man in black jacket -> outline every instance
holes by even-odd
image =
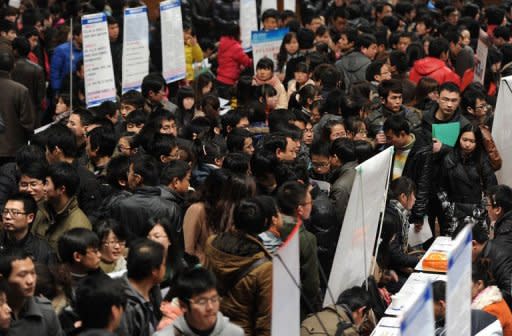
[[[489,219],[494,227],[494,240],[499,241],[504,243],[509,250],[512,246],[512,189],[506,185],[496,185],[498,186],[491,187],[487,193],[487,203],[486,205]]]
[[[40,127],[42,120],[42,113],[41,104],[44,98],[45,91],[45,77],[43,68],[39,65],[30,61],[27,57],[31,50],[30,45],[27,39],[22,37],[17,37],[12,43],[13,50],[17,59],[11,72],[11,79],[23,85],[27,88],[32,99],[33,109],[36,113],[37,117],[35,127]]]
[[[490,240],[486,231],[481,225],[475,225],[472,231],[473,235],[472,246],[473,244],[472,255],[473,263],[480,259],[488,259],[490,262],[490,271],[494,278],[499,289],[501,290],[503,297],[506,301],[509,307],[512,307],[512,298],[511,294],[512,286],[512,253],[509,245],[500,240]]]
[[[424,216],[426,216],[429,202],[430,182],[431,176],[432,148],[430,144],[425,142],[423,137],[417,133],[411,133],[408,121],[402,115],[393,115],[386,120],[383,127],[387,140],[388,144],[393,145],[395,149],[392,168],[392,180],[405,176],[414,181],[416,185],[416,201],[411,210],[410,219],[410,223],[416,225],[416,229],[420,230],[423,223]]]
[[[47,135],[46,150],[46,155],[48,163],[67,162],[74,166],[77,170],[80,179],[80,183],[77,196],[80,209],[87,215],[89,219],[93,221],[97,216],[97,212],[102,202],[101,189],[95,175],[83,166],[76,157],[77,150],[75,137],[71,130],[60,124],[56,124],[49,128],[45,133]]]
[[[16,193],[9,197],[2,212],[2,230],[0,233],[0,253],[4,254],[13,249],[20,248],[34,257],[34,261],[44,264],[52,264],[56,262],[56,256],[47,242],[34,236],[30,231],[30,227],[35,217],[37,210],[37,205],[33,197],[26,193]]]
[[[166,217],[171,225],[172,232],[176,234],[177,241],[183,243],[182,222],[182,215],[179,206],[174,202],[162,197],[162,190],[158,187],[159,183],[159,179],[158,164],[154,158],[147,155],[140,155],[134,157],[129,167],[128,178],[128,186],[133,191],[132,195],[121,200],[112,206],[112,217],[125,224],[129,234],[128,242],[138,237],[143,237],[148,220],[152,217]]]

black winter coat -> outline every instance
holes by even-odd
[[[182,234],[182,215],[179,206],[174,202],[162,197],[162,193],[160,187],[146,186],[142,186],[135,190],[132,195],[120,200],[112,205],[111,212],[113,218],[124,224],[128,232],[129,242],[136,238],[145,237],[146,229],[150,218],[155,217],[164,217],[168,219],[173,233],[178,237]]]
[[[498,219],[495,224],[494,240],[502,242],[510,249],[512,246],[512,211],[508,211],[510,212],[505,213],[502,218]]]
[[[502,241],[494,239],[495,240],[488,240],[478,258],[486,258],[490,260],[490,271],[494,278],[497,286],[501,291],[506,302],[511,308],[512,300],[511,292],[512,288],[512,252],[510,246]]]
[[[410,223],[423,223],[423,218],[427,213],[429,202],[431,186],[432,164],[432,145],[425,141],[425,137],[419,131],[414,133],[416,137],[416,140],[407,158],[404,168],[402,172],[402,176],[406,176],[414,181],[416,185],[416,201],[409,218]]]
[[[213,19],[216,25],[217,30],[221,36],[224,30],[227,25],[232,24],[238,24],[239,22],[240,0],[215,0],[213,6]]]
[[[20,241],[17,241],[9,239],[4,231],[0,231],[0,255],[7,253],[12,250],[19,248],[33,256],[35,262],[48,265],[55,264],[57,261],[57,257],[53,250],[47,242],[39,238],[34,236],[31,232],[28,232],[27,236]]]
[[[403,232],[404,226],[408,231],[409,224],[408,222],[404,223],[398,209],[389,202],[388,203],[385,211],[384,224],[381,233],[381,243],[379,247],[378,260],[380,266],[386,269],[398,270],[405,267],[414,267],[419,261],[417,257],[406,254],[403,247],[405,238]],[[385,225],[389,223],[393,225]]]
[[[497,180],[493,170],[487,157],[483,153],[480,160],[473,155],[468,158],[463,158],[459,150],[454,148],[445,158],[443,162],[442,169],[441,190],[446,192],[450,201],[456,204],[456,210],[455,217],[460,218],[473,215],[474,206],[481,204],[483,192],[488,188],[497,184]]]

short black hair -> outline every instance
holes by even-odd
[[[485,11],[488,25],[501,25],[503,22],[506,13],[504,9],[495,5],[490,5],[485,8]]]
[[[283,214],[290,216],[296,215],[295,214],[298,206],[305,200],[308,190],[308,186],[298,182],[294,181],[288,181],[280,186],[277,192],[277,201],[279,208]]]
[[[27,167],[31,165],[35,162],[47,163],[46,158],[44,145],[42,146],[32,144],[30,145],[24,145],[19,148],[16,152],[15,159],[16,165],[19,167]],[[46,139],[44,139],[44,143],[46,143]]]
[[[111,310],[113,306],[120,308],[124,308],[126,304],[127,300],[121,279],[111,279],[107,277],[102,278],[96,277],[86,277],[80,284],[76,290],[74,306],[82,322],[82,327],[88,329],[96,328],[97,329],[103,329],[107,327],[111,318]]]
[[[231,152],[241,152],[243,151],[245,139],[253,137],[252,136],[252,134],[248,130],[240,128],[235,128],[228,134],[226,142],[228,151]]]
[[[16,37],[12,42],[12,49],[16,51],[22,57],[27,57],[31,50],[30,44],[26,37]]]
[[[369,34],[363,34],[359,35],[356,41],[356,49],[359,50],[362,48],[368,48],[373,44],[377,44],[377,42],[374,36]]]
[[[132,157],[131,163],[133,164],[133,172],[141,176],[143,181],[143,185],[150,186],[157,186],[159,183],[159,169],[158,163],[154,157],[144,154],[139,154]]]
[[[189,166],[187,162],[180,160],[176,160],[170,162],[164,166],[161,172],[160,177],[160,183],[167,186],[172,182],[174,178],[181,180],[186,177],[187,174],[191,171],[191,167]]]
[[[175,279],[173,285],[173,294],[180,300],[188,304],[193,297],[217,288],[217,282],[214,274],[209,270],[203,267],[192,267],[194,268],[187,269],[178,274]]]
[[[59,239],[57,243],[58,249],[58,253],[60,258],[63,263],[72,264],[74,263],[73,253],[77,252],[82,255],[86,254],[88,248],[99,248],[100,244],[98,236],[92,231],[88,229],[82,228],[73,228],[62,235]]]
[[[317,140],[312,143],[310,150],[310,155],[318,155],[326,157],[330,157],[330,143],[323,141]]]
[[[460,105],[465,114],[467,110],[469,108],[475,109],[476,105],[477,99],[481,100],[486,101],[486,96],[481,90],[473,89],[468,89],[463,92],[461,99]]]
[[[391,115],[384,123],[383,128],[384,132],[391,130],[397,137],[403,130],[406,134],[410,134],[410,126],[407,120],[404,116],[400,115]]]
[[[429,56],[437,58],[440,58],[441,54],[449,51],[449,41],[442,37],[438,37],[440,38],[436,38],[430,42],[428,52]]]
[[[247,174],[248,170],[249,170],[250,156],[247,154],[239,152],[229,153],[225,156],[222,167],[235,174]]]
[[[80,184],[80,179],[76,168],[72,165],[66,162],[61,162],[50,165],[47,173],[47,177],[51,178],[55,188],[59,188],[64,186],[66,195],[71,198],[71,197],[75,196],[78,191]]]
[[[512,210],[512,190],[508,185],[500,184],[502,185],[493,186],[488,189],[487,196],[491,199],[489,199],[494,207],[501,207],[504,213],[506,213]]]
[[[90,147],[92,151],[98,150],[97,154],[101,157],[108,157],[112,156],[117,144],[117,140],[115,134],[110,130],[104,127],[97,127],[86,134],[89,138]]]
[[[355,147],[352,139],[344,138],[338,138],[331,143],[330,152],[331,156],[336,155],[341,162],[346,163],[358,160],[355,153]]]
[[[261,16],[261,20],[264,21],[268,18],[273,18],[277,20],[281,19],[280,18],[280,12],[275,9],[269,8],[264,11]]]
[[[164,261],[165,256],[164,253],[164,248],[161,244],[145,238],[141,239],[137,239],[131,243],[127,259],[127,275],[129,279],[139,280],[143,280],[150,276],[155,269],[159,269]]]
[[[0,254],[0,275],[2,275],[4,279],[8,279],[10,277],[12,270],[12,263],[19,260],[24,260],[28,258],[33,260],[33,255],[21,248],[10,249],[7,253]]]
[[[277,158],[274,151],[262,149],[263,150],[256,150],[251,159],[250,165],[253,176],[260,178],[266,177],[270,174],[274,174],[274,169],[278,162]]]
[[[165,87],[165,81],[163,77],[159,74],[151,73],[144,77],[141,86],[141,91],[142,95],[144,98],[148,98],[150,90],[154,93],[158,93],[159,91]]]
[[[265,212],[263,211],[262,207],[259,202],[252,198],[251,198],[240,201],[235,207],[233,211],[233,223],[235,228],[248,234],[257,235],[263,232],[267,229]]]
[[[274,64],[273,60],[267,57],[263,57],[258,61],[256,66],[256,70],[261,69],[269,69],[273,71],[274,69]]]
[[[23,203],[23,211],[27,214],[36,214],[38,210],[37,204],[34,198],[29,194],[25,192],[16,192],[16,193],[9,195],[6,200],[6,204],[9,201],[19,201]]]
[[[124,93],[121,97],[121,104],[124,104],[133,106],[137,109],[139,108],[143,108],[144,104],[144,98],[140,92],[135,90],[131,90]]]
[[[175,136],[170,134],[164,134],[156,133],[154,137],[149,145],[149,153],[159,162],[161,156],[168,156],[171,151],[178,146]]]
[[[434,302],[439,301],[446,301],[446,281],[442,280],[437,280],[432,283],[433,296],[433,300]]]
[[[371,306],[371,298],[369,293],[363,288],[358,286],[354,286],[354,287],[347,289],[340,294],[336,303],[338,305],[343,305],[341,304],[347,305],[352,312],[353,312],[362,307],[367,307],[368,310]]]
[[[367,68],[365,77],[367,81],[374,81],[374,77],[377,75],[381,75],[381,71],[382,67],[386,64],[385,62],[380,60],[376,60],[371,63],[370,64]]]
[[[126,227],[113,218],[104,218],[106,219],[101,219],[95,223],[94,227],[94,231],[97,235],[98,238],[101,242],[107,238],[110,232],[113,232],[119,241],[126,241],[128,237],[128,233]]]
[[[460,89],[458,85],[453,82],[445,82],[439,86],[439,90],[438,91],[440,95],[442,91],[446,91],[460,94]]]
[[[401,94],[403,93],[403,88],[402,83],[400,80],[396,79],[389,79],[391,80],[386,80],[382,81],[378,87],[378,92],[380,97],[386,100],[391,92]]]
[[[389,193],[389,198],[394,199],[398,199],[398,198],[402,193],[408,196],[412,193],[415,192],[415,185],[414,181],[409,178],[405,176],[402,176],[390,182],[389,190],[388,195]]]
[[[117,189],[122,188],[118,181],[122,180],[127,181],[128,177],[128,173],[131,160],[128,156],[120,155],[121,156],[114,157],[110,160],[107,166],[106,172],[107,176],[107,181],[109,185]]]
[[[65,157],[75,158],[77,152],[77,148],[76,139],[72,131],[63,124],[55,124],[48,129],[45,133],[46,137],[46,145],[49,150],[52,151],[57,147],[61,150]]]
[[[139,108],[133,111],[129,114],[126,117],[126,124],[133,124],[138,125],[145,124],[147,120],[147,113],[143,110]]]
[[[44,182],[47,173],[48,165],[45,161],[41,162],[39,161],[34,161],[32,165],[17,166],[19,167],[20,177],[23,176],[27,176],[27,177],[36,179]]]

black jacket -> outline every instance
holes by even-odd
[[[483,259],[485,258],[490,260],[490,271],[494,278],[497,286],[501,290],[503,297],[506,301],[509,307],[511,307],[512,301],[511,291],[512,289],[512,252],[509,245],[498,239],[497,239],[487,241],[487,242],[482,251],[478,257]]]
[[[100,208],[102,201],[101,189],[100,184],[97,179],[95,175],[76,160],[74,160],[72,164],[77,170],[80,179],[80,183],[78,192],[77,197],[80,209],[85,213],[92,223],[98,216],[98,209]]]
[[[509,211],[504,214],[502,218],[498,219],[495,224],[494,240],[497,241],[503,242],[508,248],[512,247],[512,211]]]
[[[3,254],[13,249],[20,248],[26,252],[33,256],[35,262],[48,265],[53,264],[57,262],[57,258],[55,254],[49,244],[45,241],[35,236],[30,232],[20,241],[10,240],[5,232],[6,231],[0,231],[0,254]]]
[[[213,4],[213,19],[216,25],[217,30],[222,36],[222,31],[230,24],[238,24],[239,22],[240,0],[215,0]]]
[[[497,180],[493,170],[487,157],[483,153],[480,160],[473,155],[467,158],[463,158],[459,150],[455,148],[444,158],[441,175],[441,190],[446,192],[450,201],[456,203],[456,217],[460,218],[473,215],[473,205],[480,205],[482,200],[482,195],[489,187],[497,185]]]
[[[327,278],[329,277],[342,225],[342,222],[337,219],[335,206],[327,196],[321,195],[313,201],[313,205],[310,220],[306,222],[306,226],[307,230],[314,234],[317,239],[317,254],[320,266],[321,266]],[[321,285],[324,289],[326,284],[321,279]]]
[[[407,254],[404,248],[405,242],[404,230],[409,230],[409,222],[402,217],[398,208],[390,202],[388,202],[383,223],[393,225],[383,225],[381,233],[381,238],[382,240],[379,247],[378,260],[381,267],[388,269],[398,270],[404,267],[413,267],[419,262],[418,258]]]
[[[410,223],[423,223],[423,218],[427,213],[431,187],[432,163],[432,145],[426,142],[424,135],[423,136],[420,131],[414,133],[416,138],[415,142],[409,153],[403,170],[401,175],[408,177],[414,181],[416,185],[416,201],[414,206],[411,211],[410,219]]]
[[[18,189],[18,185],[17,184],[19,180],[20,176],[19,170],[17,168],[15,162],[10,162],[5,164],[0,167],[0,209],[3,209],[9,195],[14,191]]]
[[[43,101],[45,92],[45,76],[43,68],[37,64],[25,58],[21,58],[17,60],[11,73],[11,79],[25,86],[29,91],[31,97],[34,110],[37,114],[37,118],[36,127],[40,127],[42,119],[41,102]]]
[[[178,237],[182,234],[182,215],[179,206],[174,202],[162,197],[162,193],[160,188],[151,186],[143,186],[136,189],[132,195],[118,201],[112,207],[111,216],[124,224],[128,232],[129,241],[139,237],[144,237],[148,221],[151,217],[164,217],[168,219],[173,233]]]

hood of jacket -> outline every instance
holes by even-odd
[[[206,245],[207,264],[215,266],[218,283],[230,283],[232,278],[239,269],[248,266],[257,260],[262,258],[267,257],[271,260],[271,256],[258,239],[249,235],[235,231],[222,233],[209,238]]]
[[[476,309],[483,310],[487,306],[492,304],[497,303],[503,300],[503,297],[500,290],[497,286],[488,286],[473,299],[471,306],[472,309]]]
[[[431,57],[426,57],[415,62],[414,65],[414,69],[422,76],[427,76],[441,69],[446,66],[445,62],[437,58]]]
[[[217,316],[217,320],[215,326],[213,330],[209,335],[214,336],[225,335],[222,333],[226,332],[229,324],[229,318],[222,315],[222,313],[218,311]],[[193,336],[197,334],[193,332],[186,321],[185,316],[181,316],[173,323],[172,327],[177,329],[184,335],[188,335]]]
[[[229,49],[237,45],[240,45],[241,42],[231,37],[226,36],[222,36],[220,39],[219,44],[219,52],[228,50]]]
[[[371,63],[371,60],[360,52],[358,51],[354,51],[342,57],[340,61],[342,65],[344,70],[348,72],[356,72],[360,71],[363,67]]]

